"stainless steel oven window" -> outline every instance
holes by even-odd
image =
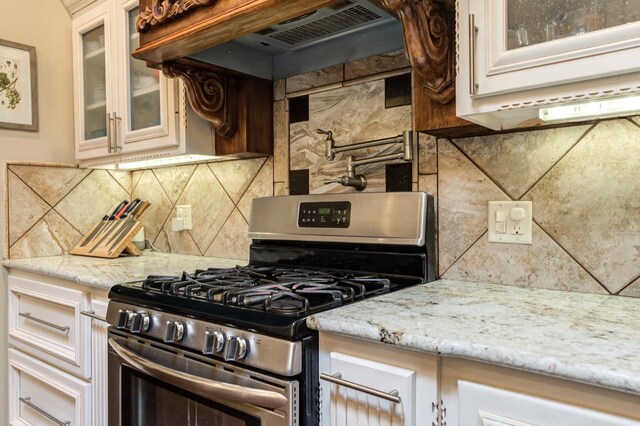
[[[225,426],[298,426],[298,382],[294,380],[284,380],[252,371],[152,341],[135,337],[110,329],[109,334],[109,426],[202,426],[206,425]],[[210,388],[202,387],[202,382]]]

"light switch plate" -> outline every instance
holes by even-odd
[[[488,206],[488,241],[492,242],[518,244],[532,244],[532,201],[489,201]],[[520,209],[524,210],[524,216],[522,220],[514,220],[513,217],[516,217],[523,212]],[[497,221],[504,218],[504,221],[499,222]]]
[[[177,205],[176,207],[177,215],[176,219],[181,219],[183,222],[183,230],[192,230],[192,205]]]

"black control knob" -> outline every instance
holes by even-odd
[[[223,332],[219,331],[207,330],[205,334],[204,343],[202,353],[207,355],[219,353],[223,351],[225,340],[225,336]]]
[[[131,322],[128,327],[129,331],[133,333],[137,333],[144,332],[148,331],[150,327],[150,316],[146,313],[134,313]]]
[[[245,358],[248,350],[248,346],[245,338],[240,336],[233,336],[228,338],[226,349],[224,355],[224,361],[230,361],[239,360]]]
[[[179,321],[167,321],[166,327],[165,336],[163,340],[168,343],[178,342],[183,339],[185,328],[183,323]]]

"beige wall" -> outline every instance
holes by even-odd
[[[1,0],[4,13],[0,14],[0,38],[28,45],[35,46],[37,55],[39,107],[40,119],[38,132],[0,130],[0,159],[4,161],[11,160],[20,160],[58,162],[74,162],[73,133],[73,97],[72,74],[71,19],[62,4],[57,1],[27,0]],[[6,321],[0,321],[0,366],[0,414],[7,413],[6,396],[7,385],[6,356]],[[0,311],[4,317],[6,310],[6,297],[4,289],[0,294]],[[7,420],[5,414],[0,419],[0,425],[6,424]],[[1,176],[2,184],[0,188],[4,188],[4,176]]]

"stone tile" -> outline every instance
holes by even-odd
[[[54,206],[92,171],[89,169],[83,169],[72,167],[31,166],[31,165],[10,165],[8,169],[12,171],[51,206]]]
[[[237,205],[239,210],[246,220],[248,222],[250,222],[251,208],[251,200],[258,197],[273,196],[273,161],[272,157],[269,157],[240,201]]]
[[[282,182],[274,182],[274,196],[279,196],[288,195],[287,189],[284,183]]]
[[[289,134],[288,115],[286,109],[286,101],[274,102],[273,112],[274,116],[274,181],[279,182],[286,182],[289,170]]]
[[[437,186],[438,182],[437,181],[438,177],[435,173],[431,175],[419,175],[418,190],[421,191],[426,192],[434,197],[434,205],[437,209]]]
[[[438,212],[439,242],[439,268],[441,276],[487,229],[487,217],[488,201],[508,200],[509,198],[485,175],[458,150],[452,143],[445,139],[438,139]]]
[[[131,191],[133,192],[136,188],[138,184],[141,177],[145,170],[137,170],[131,172]]]
[[[51,208],[48,204],[14,174],[10,170],[8,173],[8,192],[7,196],[8,200],[8,229],[9,245],[11,246],[44,216]]]
[[[640,297],[640,278],[636,280],[631,284],[619,293],[620,295],[625,296],[636,297]]]
[[[19,258],[26,258],[61,255],[67,253],[83,236],[75,229],[56,212],[51,209],[44,217],[10,248],[10,258],[14,259]]]
[[[316,133],[316,129],[332,130],[337,147],[354,143],[396,136],[411,127],[411,105],[388,109],[384,109],[384,81],[377,80],[310,95],[310,121],[302,123],[295,123],[290,126],[290,166],[291,170],[310,169],[310,193],[343,192],[355,192],[353,188],[345,187],[336,184],[324,185],[323,181],[341,176],[346,173],[346,155],[353,155],[357,158],[400,152],[401,145],[389,145],[339,154],[332,162],[324,158],[324,145],[325,137]],[[384,163],[360,166],[357,173],[365,175],[368,181],[367,191],[384,191]]]
[[[153,242],[155,241],[168,218],[172,209],[172,204],[152,170],[145,170],[142,175],[132,195],[132,197],[141,199],[150,203],[150,205],[141,216],[139,220],[144,227],[146,238]]]
[[[167,167],[152,169],[155,176],[172,204],[175,204],[181,194],[196,168],[196,165],[183,165],[185,166]]]
[[[234,208],[234,204],[218,181],[209,167],[205,164],[200,164],[196,169],[180,198],[178,204],[192,205],[192,213],[193,227],[190,232],[201,253],[205,252],[221,229]]]
[[[640,227],[640,155],[640,129],[628,120],[610,120],[601,122],[522,199],[533,200],[533,219],[556,241],[587,269],[612,293],[616,293],[634,279],[640,275]]]
[[[130,194],[125,191],[106,170],[94,170],[63,199],[55,206],[55,210],[76,229],[83,234],[87,233],[101,218],[112,210],[115,205],[122,201],[130,199]]]
[[[117,170],[108,170],[109,174],[118,182],[127,193],[132,193],[132,181],[131,172],[127,171]]]
[[[323,86],[334,83],[337,83],[343,81],[343,64],[329,67],[320,70],[294,76],[286,79],[286,93],[291,93]]]
[[[209,163],[209,167],[221,184],[234,203],[238,203],[242,196],[255,178],[257,173],[266,161],[265,157],[231,161],[213,163]]]
[[[248,260],[249,256],[249,249],[251,242],[247,235],[249,228],[247,223],[238,209],[234,210],[220,232],[216,237],[204,256],[220,257],[243,260]]]
[[[591,125],[580,126],[477,137],[457,139],[452,142],[473,160],[485,173],[493,179],[514,199],[518,199],[564,155],[584,134]]]
[[[274,80],[274,101],[284,100],[285,96],[286,80],[284,79]]]
[[[418,170],[420,174],[432,174],[437,173],[437,141],[436,137],[421,133],[419,135],[418,162]]]
[[[156,248],[162,252],[178,254],[193,255],[199,256],[202,255],[191,235],[189,231],[183,231],[177,232],[172,230],[171,220],[167,220],[153,243]],[[177,213],[175,209],[173,209],[169,217],[176,217]]]
[[[407,67],[411,65],[403,49],[398,50],[350,62],[345,64],[345,80],[349,80],[362,77],[370,76],[375,74]]]
[[[595,280],[537,225],[534,222],[532,232],[532,245],[522,245],[498,243],[489,243],[486,233],[480,240],[449,268],[442,278],[529,287],[568,291],[607,294],[606,290]]]

